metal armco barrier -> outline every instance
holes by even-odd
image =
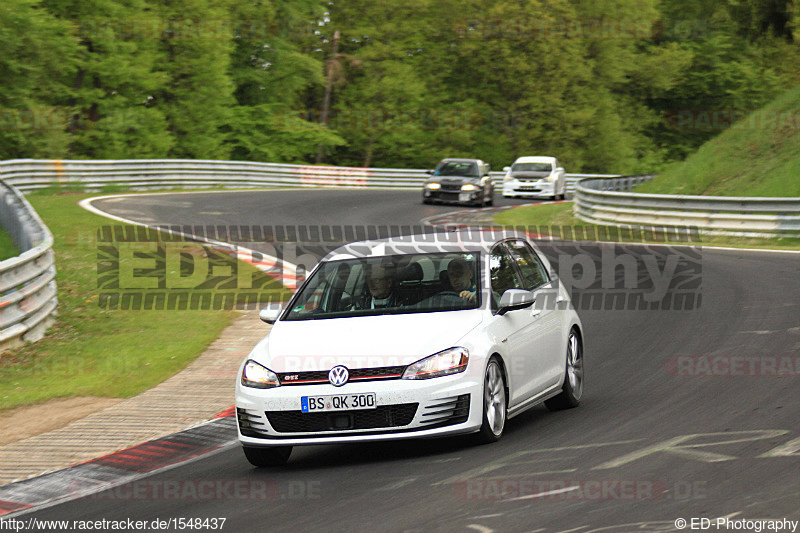
[[[47,327],[52,323],[57,305],[54,259],[52,249],[53,238],[50,232],[21,193],[0,179],[0,224],[21,251],[20,255],[0,262],[0,352],[26,341],[35,341],[42,337]]]
[[[30,191],[53,186],[97,190],[109,187],[140,189],[195,187],[338,187],[419,190],[428,175],[423,169],[392,169],[278,164],[232,161],[193,160],[12,160],[0,162],[0,223],[22,251],[20,256],[0,262],[0,350],[19,343],[38,339],[52,320],[57,304],[51,234],[19,191]],[[575,214],[586,222],[609,225],[679,227],[694,226],[705,232],[762,236],[800,233],[800,198],[738,198],[649,195],[626,192],[653,176],[622,177],[618,175],[567,174],[567,191],[575,194]],[[499,193],[505,172],[491,172]]]
[[[800,198],[734,197],[641,194],[629,192],[637,185],[652,178],[652,176],[636,176],[605,179],[583,179],[576,186],[574,208],[575,215],[583,221],[595,224],[656,227],[697,227],[701,233],[751,237],[789,236],[800,233]]]
[[[54,316],[57,304],[54,263],[51,234],[19,191],[30,191],[50,187],[75,187],[88,190],[98,190],[108,187],[147,189],[186,187],[326,187],[387,188],[403,190],[419,190],[428,175],[424,169],[392,169],[279,164],[249,162],[201,160],[11,160],[0,162],[0,224],[9,233],[22,252],[20,256],[0,262],[0,352],[24,341],[34,341],[41,337]],[[595,175],[567,175],[568,191],[572,191],[577,180]],[[500,186],[505,172],[492,172],[492,177]]]
[[[55,186],[75,186],[91,190],[114,186],[137,189],[181,187],[259,187],[272,186],[295,187],[327,187],[386,188],[406,190],[420,189],[428,175],[424,169],[396,169],[299,165],[231,161],[197,160],[105,160],[91,161],[69,160],[12,160],[0,162],[0,177],[20,190],[26,191]],[[616,175],[567,174],[567,191],[572,192],[577,181],[586,177],[611,177]],[[492,172],[491,175],[497,187],[501,187],[504,172]]]

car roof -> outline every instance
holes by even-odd
[[[509,239],[529,239],[528,235],[520,231],[501,229],[480,229],[474,228],[465,230],[408,235],[388,238],[355,242],[344,245],[327,254],[321,261],[332,261],[356,258],[378,257],[392,255],[402,255],[420,253],[488,251],[498,242]]]
[[[525,157],[520,157],[515,160],[514,163],[533,163],[537,162],[544,163],[553,163],[556,161],[556,157],[546,156],[523,156]]]
[[[465,163],[475,163],[482,164],[483,162],[482,160],[478,159],[456,158],[448,158],[440,160],[440,163],[454,162]]]

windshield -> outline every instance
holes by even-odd
[[[322,319],[342,317],[446,311],[473,309],[480,306],[479,260],[480,254],[476,252],[462,253],[411,254],[325,262],[301,288],[290,304],[282,319],[287,321]]]
[[[553,169],[551,163],[517,163],[512,166],[511,171],[514,172],[549,172]]]
[[[436,167],[435,175],[446,176],[457,176],[480,177],[476,163],[464,162],[447,162],[445,163],[441,163]]]

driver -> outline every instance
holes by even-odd
[[[460,258],[454,258],[449,263],[447,267],[448,278],[453,289],[458,293],[459,297],[468,302],[475,302],[477,289],[473,276],[473,270],[466,261]]]

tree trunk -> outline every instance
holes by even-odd
[[[327,125],[332,90],[333,86],[333,78],[334,72],[333,63],[336,59],[338,51],[338,45],[340,34],[339,30],[335,30],[333,38],[331,56],[328,62],[327,69],[327,76],[321,116],[320,121],[323,125]],[[319,144],[316,159],[316,164],[322,163],[323,157],[323,146]]]

